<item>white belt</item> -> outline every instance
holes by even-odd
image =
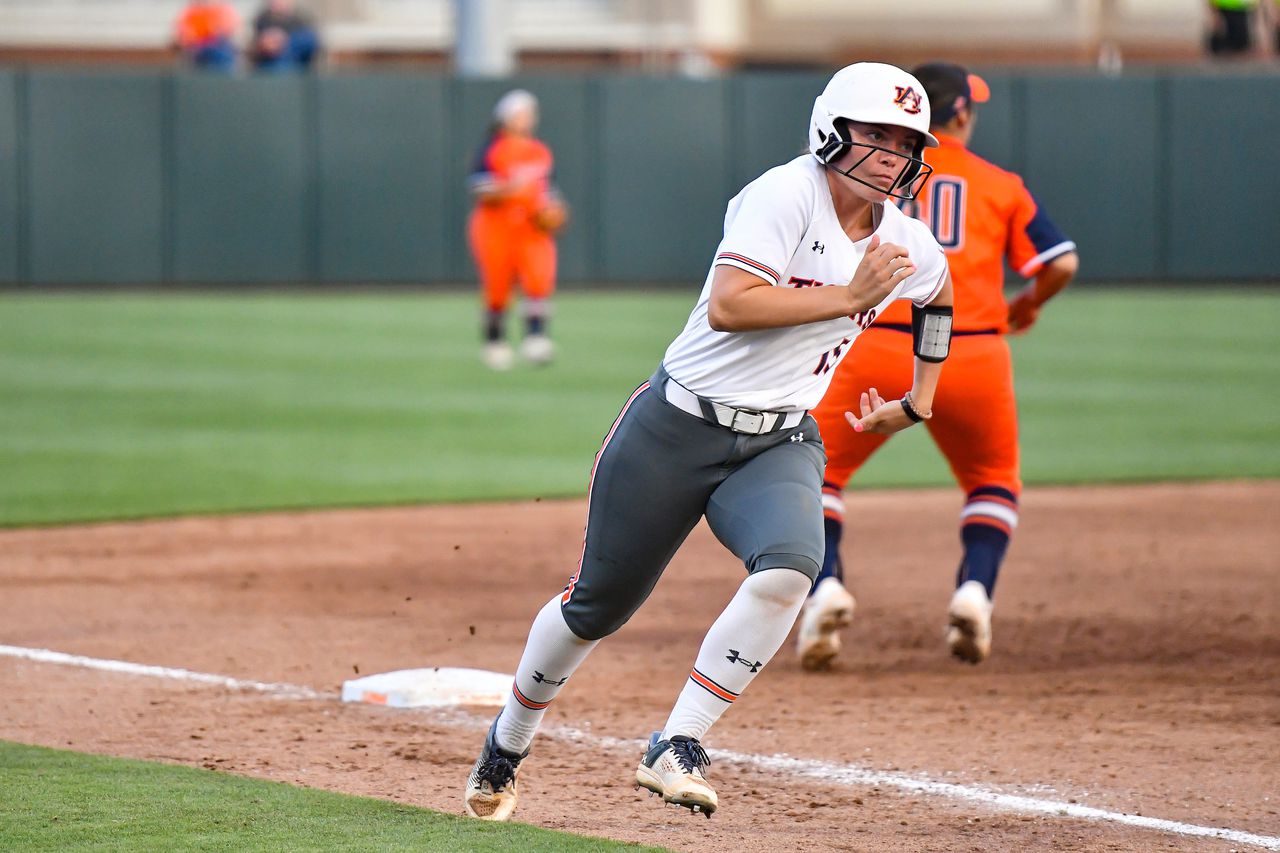
[[[664,386],[664,394],[668,403],[690,414],[708,420],[703,409],[704,402],[714,412],[716,421],[721,425],[736,432],[755,435],[767,433],[777,429],[788,429],[799,424],[805,416],[805,411],[783,412],[757,411],[736,408],[701,398],[679,384],[669,377]]]

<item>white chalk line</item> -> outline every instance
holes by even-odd
[[[310,688],[282,683],[270,683],[239,679],[183,669],[140,664],[130,662],[93,658],[48,650],[0,645],[0,655],[46,663],[76,666],[85,668],[218,686],[235,691],[249,691],[270,694],[281,698],[326,700],[339,698],[335,692],[320,692]]]
[[[995,810],[1112,823],[1186,836],[1218,839],[1280,851],[1280,837],[1260,835],[1226,828],[1204,826],[1112,811],[1065,802],[1011,794],[843,764],[778,755],[770,756],[714,749],[710,751],[714,759],[754,770],[852,787],[888,787],[912,793],[982,804]],[[174,668],[86,657],[48,650],[0,645],[0,656],[223,687],[230,690],[256,692],[288,699],[338,700],[339,694],[291,684],[253,681]],[[596,734],[576,728],[552,726],[541,730],[541,734],[557,739],[610,750],[639,752],[645,741]],[[492,720],[463,712],[431,712],[432,720],[475,728],[487,728]]]

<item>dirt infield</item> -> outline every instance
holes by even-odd
[[[526,764],[519,818],[537,825],[697,851],[866,850],[1244,850],[1258,847],[1106,822],[1027,814],[885,784],[858,785],[716,760],[716,751],[790,756],[1270,836],[1280,832],[1280,482],[1030,490],[997,600],[994,658],[976,669],[947,660],[940,637],[957,553],[958,491],[851,493],[849,517],[866,519],[845,541],[860,606],[846,654],[829,674],[803,674],[789,644],[711,734],[712,776],[722,808],[710,822],[640,796],[630,785],[638,750],[592,737],[639,739],[664,721],[706,629],[735,590],[742,568],[700,526],[636,618],[598,649],[552,708],[546,723],[586,731],[580,740],[542,739]],[[443,664],[513,672],[530,619],[573,570],[585,508],[577,501],[246,516],[0,532],[0,643],[335,690],[353,674]],[[193,765],[460,812],[460,787],[483,735],[476,714],[441,714],[302,700],[0,657],[0,739]]]

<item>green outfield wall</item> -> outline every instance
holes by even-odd
[[[561,241],[562,281],[603,283],[700,281],[719,235],[725,202],[762,169],[793,157],[803,147],[812,99],[828,77],[825,73],[748,73],[712,80],[622,75],[531,76],[499,81],[465,81],[433,74],[379,73],[233,78],[177,73],[40,67],[0,69],[0,284],[78,284],[431,283],[465,281],[475,276],[464,239],[468,205],[464,176],[485,133],[493,100],[514,84],[533,90],[543,102],[543,135],[557,156],[557,181],[573,208],[573,221]],[[1272,153],[1280,132],[1280,74],[1208,70],[1138,73],[1111,79],[1089,73],[1014,73],[1004,70],[987,75],[994,96],[981,112],[973,148],[996,163],[1021,172],[1039,201],[1081,247],[1083,280],[1275,280],[1280,269],[1280,178]]]
[[[22,242],[20,230],[19,210],[23,202],[23,187],[21,163],[24,147],[19,144],[18,127],[19,106],[18,102],[19,78],[14,72],[0,69],[0,282],[14,282],[24,279],[19,264],[19,247]]]

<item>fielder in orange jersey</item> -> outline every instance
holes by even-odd
[[[566,219],[566,207],[551,183],[553,160],[551,149],[533,136],[538,120],[537,98],[522,89],[506,93],[495,105],[493,131],[478,154],[469,180],[477,202],[469,223],[469,241],[479,271],[486,314],[482,358],[489,367],[499,370],[509,369],[515,357],[505,335],[505,317],[517,279],[523,291],[526,332],[520,354],[532,364],[549,363],[555,350],[547,334],[548,304],[555,287],[556,251],[554,236]]]
[[[913,70],[926,89],[932,108],[931,130],[941,142],[925,156],[934,173],[919,198],[903,208],[928,224],[946,253],[955,290],[952,351],[925,424],[967,497],[960,516],[963,551],[948,614],[947,643],[956,658],[977,664],[990,653],[992,599],[998,571],[1017,521],[1021,486],[1013,373],[1006,333],[1023,333],[1035,323],[1042,305],[1070,282],[1078,267],[1076,248],[1039,207],[1018,176],[999,168],[966,149],[975,123],[975,104],[989,100],[987,83],[958,65],[931,62]],[[828,452],[823,493],[826,534],[825,561],[799,625],[798,652],[805,669],[823,669],[840,651],[839,629],[851,622],[855,601],[846,588],[839,548],[844,522],[843,490],[851,477],[889,436],[854,431],[846,421],[846,412],[902,395],[912,384],[912,332],[910,311],[892,304],[854,344],[819,407],[813,410]],[[1005,303],[1004,261],[1030,282],[1011,302]]]

